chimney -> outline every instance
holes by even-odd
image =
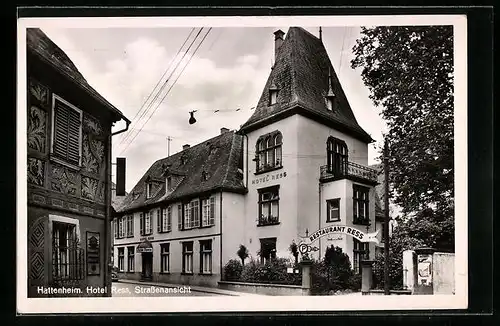
[[[190,145],[189,144],[185,144],[184,146],[183,144],[183,148],[182,146],[183,150],[189,149],[187,148],[190,148]]]
[[[224,127],[220,129],[220,133],[223,134],[229,132],[229,129]]]
[[[278,31],[274,32],[275,38],[275,63],[276,61],[279,48],[282,46],[284,40],[283,37],[286,34],[281,30],[276,30]]]

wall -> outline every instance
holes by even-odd
[[[257,253],[260,248],[260,238],[277,237],[276,249],[278,257],[292,257],[288,249],[291,243],[298,238],[297,230],[298,210],[304,198],[299,198],[297,189],[298,175],[297,140],[299,136],[297,132],[298,122],[298,116],[294,115],[252,132],[248,133],[248,192],[246,196],[245,213],[245,219],[243,223],[245,227],[245,232],[242,242],[247,247],[252,258],[258,259]],[[260,136],[278,129],[282,134],[282,168],[271,172],[256,174],[256,165],[254,161],[257,140]],[[258,189],[274,185],[280,185],[279,194],[279,218],[280,224],[276,225],[258,226],[258,204],[259,198]]]
[[[172,208],[172,228],[170,232],[162,233],[157,231],[157,220],[153,213],[152,234],[147,236],[140,236],[140,212],[133,213],[134,236],[114,240],[114,265],[118,267],[118,248],[132,246],[137,247],[146,237],[153,247],[153,281],[178,284],[186,284],[208,286],[216,286],[220,278],[222,257],[222,264],[235,256],[243,233],[241,226],[242,206],[244,202],[243,195],[224,192],[222,196],[222,226],[221,223],[221,192],[212,193],[215,198],[215,222],[213,226],[182,230],[178,230],[178,214],[177,205],[181,202],[170,204]],[[199,241],[212,239],[212,275],[200,275],[200,248]],[[194,241],[193,275],[182,275],[182,241]],[[124,270],[118,277],[129,279],[140,279],[140,273],[142,269],[142,254],[135,253],[135,272],[131,273],[127,272],[128,268],[127,259],[127,249],[125,249]],[[164,243],[170,243],[170,273],[166,274],[161,273],[160,245]],[[231,230],[224,232],[224,252],[221,257],[221,226],[225,230]]]
[[[291,285],[264,284],[258,283],[229,282],[226,281],[218,282],[220,288],[228,290],[240,292],[251,293],[262,295],[279,296],[299,296],[306,295],[304,291],[301,286]]]
[[[433,294],[455,294],[455,270],[454,266],[455,256],[453,253],[447,253],[437,252],[433,254]]]
[[[106,286],[107,282],[109,251],[102,251],[107,247],[106,234],[109,224],[107,209],[110,204],[110,198],[106,194],[110,191],[109,178],[107,171],[110,154],[108,143],[111,131],[111,122],[109,117],[97,112],[106,112],[87,95],[83,95],[74,90],[74,86],[59,77],[51,70],[35,61],[29,55],[27,120],[28,200],[28,226],[32,226],[39,217],[53,214],[80,219],[81,245],[85,249],[86,231],[98,232],[100,236],[101,260],[99,276],[87,276],[79,283]],[[57,95],[83,111],[81,157],[80,166],[72,167],[51,157],[52,135],[52,107],[53,93]],[[40,256],[34,257],[34,243],[39,242],[38,248],[44,243],[36,232],[28,229],[32,237],[28,241],[30,270],[29,281],[34,278],[40,280],[40,275],[43,274],[44,283],[49,283],[52,275],[47,267],[51,265],[52,255],[44,249],[45,255],[42,262]],[[51,234],[44,232],[45,241],[50,241]],[[41,228],[44,223],[34,226]]]

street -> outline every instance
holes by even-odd
[[[168,287],[158,286],[154,286],[143,284],[137,284],[117,282],[112,282],[112,297],[148,297],[181,296],[218,296],[218,294],[213,293],[209,293],[191,290],[189,286]]]

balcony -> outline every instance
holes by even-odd
[[[378,183],[378,171],[362,165],[356,163],[350,162],[346,162],[346,164],[335,169],[331,166],[325,165],[320,167],[320,181],[325,182],[343,179],[350,179],[374,185]]]
[[[264,226],[271,225],[275,225],[279,224],[279,220],[278,216],[261,216],[258,220],[258,225],[256,226]]]

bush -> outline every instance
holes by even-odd
[[[311,270],[312,276],[311,293],[317,295],[331,294],[336,292],[349,290],[358,291],[361,287],[361,280],[360,275],[354,275],[351,266],[349,258],[347,254],[343,253],[341,248],[332,246],[327,248],[325,255],[322,261],[314,261]]]
[[[224,276],[225,280],[230,281],[236,281],[240,279],[242,273],[243,267],[240,261],[239,261],[235,259],[232,259],[228,261],[224,267]]]
[[[287,268],[292,266],[291,262],[287,259],[283,258],[277,258],[271,260],[265,264],[262,264],[254,260],[252,260],[243,267],[243,269],[240,280],[243,282],[258,283],[284,284],[297,285],[301,285],[301,274],[291,274],[287,273]]]

